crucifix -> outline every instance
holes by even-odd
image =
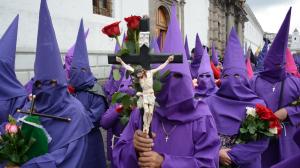
[[[143,132],[151,136],[150,126],[152,119],[154,108],[155,102],[155,98],[153,88],[153,74],[164,68],[168,63],[182,63],[183,59],[182,54],[170,54],[166,53],[160,54],[153,54],[149,53],[149,39],[150,34],[149,29],[149,18],[143,18],[140,22],[139,44],[140,48],[140,54],[134,54],[126,55],[119,57],[112,54],[108,55],[108,64],[122,64],[123,67],[128,70],[135,73],[138,79],[139,79],[139,83],[143,91],[141,92],[137,92],[137,94],[140,98],[138,104],[142,104],[138,108],[142,108],[144,112],[143,117]],[[151,69],[151,64],[156,64],[159,63],[164,63],[155,69]],[[142,68],[138,69],[134,69],[128,64],[132,64],[141,66]]]
[[[58,120],[66,122],[70,122],[71,120],[71,118],[67,118],[61,117],[45,114],[34,112],[36,111],[35,106],[35,102],[36,96],[34,95],[30,96],[32,97],[30,108],[28,111],[22,111],[19,109],[17,109],[17,112],[20,113],[29,115],[42,117],[55,119]]]

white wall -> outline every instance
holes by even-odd
[[[190,50],[195,47],[195,41],[196,33],[199,33],[200,38],[203,45],[207,45],[208,35],[208,31],[209,27],[208,23],[209,9],[209,1],[207,0],[186,0],[184,18],[185,33],[188,37],[188,41]]]
[[[259,46],[261,50],[263,46],[263,38],[264,32],[262,31],[261,30],[258,25],[255,24],[251,18],[247,18],[249,19],[249,21],[245,23],[244,36],[244,43],[246,43],[248,49],[249,45],[254,53],[256,51]]]
[[[148,0],[113,0],[113,17],[107,17],[93,14],[92,0],[47,0],[48,5],[51,15],[57,38],[60,49],[63,55],[71,45],[75,42],[79,25],[80,19],[83,18],[85,27],[90,29],[87,41],[88,48],[90,55],[90,63],[94,72],[96,77],[101,78],[106,78],[109,72],[109,67],[107,64],[106,54],[112,52],[115,45],[115,41],[109,38],[101,32],[102,27],[115,21],[122,20],[122,27],[126,26],[125,22],[123,18],[132,14],[135,15],[139,15],[148,14]],[[19,79],[23,84],[34,74],[32,73],[35,54],[38,24],[38,15],[40,3],[40,0],[0,0],[0,37],[2,35],[14,17],[18,14],[20,14],[16,62],[16,71]],[[120,28],[124,32],[126,28]]]

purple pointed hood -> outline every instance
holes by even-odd
[[[157,38],[157,43],[160,50],[163,50],[161,48],[162,36],[162,32],[160,32],[159,36]]]
[[[35,62],[35,83],[32,89],[33,94],[36,95],[36,109],[38,113],[58,116],[59,117],[70,117],[72,122],[64,122],[48,118],[41,117],[41,122],[44,127],[52,138],[52,140],[49,146],[49,151],[54,151],[65,146],[70,143],[88,134],[93,126],[89,118],[84,112],[84,108],[81,103],[67,92],[66,79],[56,38],[46,0],[41,0],[39,16],[38,38],[37,43],[37,50]]]
[[[154,51],[154,53],[160,53],[160,51],[159,47],[157,43],[157,39],[156,38],[152,38],[150,46],[150,49],[151,47]]]
[[[64,65],[67,77],[69,80],[70,74],[70,73],[72,61],[73,56],[74,52],[75,44],[73,44],[68,50],[65,56],[65,63]],[[85,33],[85,37],[86,39],[89,32],[89,28]]]
[[[212,42],[212,61],[215,66],[217,66],[219,61],[218,60],[218,56],[217,52],[215,48],[215,44],[216,43]]]
[[[53,27],[52,22],[46,1],[42,0],[41,5],[39,16],[38,33],[37,42],[36,57],[34,67],[35,76],[35,80],[45,81],[46,80],[56,80],[60,84],[65,84],[67,83],[65,74],[63,68],[60,52],[56,38],[55,32]]]
[[[259,98],[250,87],[246,71],[245,62],[243,51],[239,38],[234,28],[232,28],[227,42],[227,46],[225,52],[223,67],[224,67],[222,74],[221,85],[219,89],[216,94],[209,97],[205,100],[208,104],[211,110],[213,115],[216,122],[217,128],[219,133],[225,135],[235,135],[238,133],[241,122],[243,121],[246,115],[246,106],[255,107],[256,104],[259,103],[264,105],[264,101]]]
[[[213,94],[218,90],[216,85],[213,73],[210,62],[209,56],[207,52],[207,50],[203,50],[203,55],[202,57],[200,66],[198,71],[198,75],[197,79],[198,85],[195,89],[195,96],[198,97],[205,97],[209,96]]]
[[[224,72],[228,71],[232,69],[239,69],[240,71],[244,71],[246,74],[245,62],[245,58],[242,56],[244,56],[240,41],[236,31],[235,28],[232,28],[228,39],[225,53],[223,63],[223,70]]]
[[[268,50],[269,40],[267,39],[265,39],[265,42],[263,48],[259,54],[257,60],[257,62],[255,70],[257,72],[262,72],[264,69],[264,59],[267,54]]]
[[[203,113],[197,113],[195,102],[193,98],[194,96],[194,92],[192,86],[192,80],[189,69],[187,60],[185,55],[185,51],[182,36],[176,16],[176,9],[174,5],[171,8],[171,15],[166,36],[163,52],[168,53],[182,53],[183,57],[183,64],[168,64],[165,68],[161,73],[168,70],[171,72],[166,78],[162,80],[163,86],[162,90],[157,95],[157,102],[161,105],[158,107],[156,107],[156,112],[162,117],[166,118],[170,120],[182,122],[188,122],[197,119],[203,115],[208,111],[205,105],[200,103],[197,107],[203,106]]]
[[[222,79],[220,80],[222,81],[221,86],[217,93],[217,95],[235,100],[246,100],[251,99],[256,96],[252,90],[250,88],[248,78],[245,61],[243,54],[243,50],[238,36],[234,28],[233,27],[230,33],[225,52],[224,60],[223,65]]]
[[[73,60],[72,60],[70,76],[69,83],[72,86],[77,90],[81,90],[86,89],[93,86],[95,84],[96,80],[91,71],[89,64],[88,53],[84,31],[83,20],[81,19],[80,25],[74,50]]]
[[[198,74],[198,69],[199,69],[202,56],[203,52],[203,47],[199,36],[197,32],[195,46],[194,57],[190,65],[190,69],[192,78],[197,78]]]
[[[260,76],[266,80],[272,83],[273,83],[284,80],[286,77],[286,70],[285,66],[286,60],[286,50],[288,43],[289,29],[290,25],[291,11],[291,6],[274,40],[264,60],[264,71],[260,73]]]
[[[187,60],[190,60],[191,58],[190,59],[191,55],[190,57],[190,52],[189,48],[187,35],[186,34],[185,41],[185,45],[184,43],[186,54]]]
[[[16,45],[17,41],[18,25],[19,16],[16,16],[2,37],[0,41],[0,100],[6,100],[17,97],[21,96],[25,96],[26,94],[25,88],[22,85],[18,80],[15,73],[15,65]]]

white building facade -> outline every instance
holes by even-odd
[[[121,21],[122,38],[123,34],[126,30],[126,23],[123,18],[132,15],[150,15],[150,30],[152,36],[165,35],[170,15],[170,6],[174,3],[177,7],[177,16],[182,29],[183,37],[187,34],[189,41],[190,50],[195,46],[195,36],[198,32],[203,45],[210,46],[211,42],[219,38],[222,38],[217,44],[217,49],[224,51],[226,40],[226,35],[230,27],[234,25],[234,16],[226,18],[226,11],[231,15],[235,14],[222,9],[227,2],[212,0],[94,0],[90,1],[84,0],[47,0],[58,42],[61,51],[62,59],[66,52],[75,43],[80,20],[83,17],[85,29],[89,28],[89,34],[87,38],[87,44],[91,68],[96,78],[102,79],[107,78],[110,71],[110,65],[107,64],[107,54],[113,52],[115,45],[114,39],[109,38],[100,31],[104,26],[117,21]],[[36,47],[38,23],[38,17],[40,0],[0,0],[0,38],[10,23],[17,14],[20,14],[16,62],[16,73],[18,78],[22,83],[26,83],[34,74],[33,69]],[[238,22],[240,18],[236,19],[237,27],[240,35],[244,31],[245,41],[255,48],[259,46],[262,42],[262,36],[257,21],[253,20],[249,19],[251,23],[253,22],[254,27],[245,25],[245,30],[242,29],[243,25]],[[231,9],[242,9],[243,3]],[[222,19],[222,22],[217,22],[218,19]],[[237,4],[232,2],[232,5]]]
[[[249,6],[246,4],[245,6],[245,10],[247,13],[248,22],[245,23],[244,36],[244,43],[248,50],[249,46],[252,50],[254,52],[258,49],[262,49],[264,42],[263,40],[264,32],[260,24],[257,20],[255,16]]]
[[[62,56],[62,58],[70,46],[72,46],[75,42],[81,17],[84,21],[85,29],[89,28],[89,34],[87,38],[87,45],[89,53],[89,59],[91,67],[96,78],[104,78],[108,76],[111,67],[107,63],[107,54],[112,53],[115,45],[115,41],[109,38],[100,31],[106,25],[116,21],[122,20],[121,31],[124,32],[126,25],[124,22],[123,18],[131,15],[141,15],[148,14],[148,0],[112,0],[112,17],[109,17],[93,13],[93,5],[92,1],[74,0],[65,0],[61,1],[57,0],[47,0],[48,5]],[[24,83],[30,79],[34,75],[33,68],[35,56],[38,24],[38,17],[40,0],[28,0],[24,1],[16,0],[0,0],[0,38],[15,16],[18,14],[20,15],[17,47],[16,66],[16,73],[19,80]]]

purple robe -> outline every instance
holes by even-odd
[[[87,140],[88,146],[86,150],[86,154],[83,165],[90,168],[97,167],[106,167],[106,163],[105,156],[103,139],[99,127],[99,122],[104,112],[106,111],[107,107],[106,101],[104,97],[90,93],[86,91],[82,91],[80,92],[76,92],[75,96],[83,105],[88,115],[94,124],[94,128],[89,132]]]
[[[116,112],[115,110],[118,105],[119,104],[113,104],[115,105],[110,105],[109,109],[102,115],[101,122],[100,121],[101,127],[102,127],[107,130],[107,157],[111,162],[111,166],[112,168],[116,167],[112,158],[112,148],[116,143],[121,135],[122,132],[126,126],[120,123],[120,113]],[[130,95],[134,95],[135,91],[132,89],[132,85],[131,78],[126,79],[124,77],[119,87],[118,92],[126,93]]]
[[[19,16],[16,16],[8,28],[5,32],[0,40],[0,124],[7,121],[9,115],[14,115],[17,109],[21,109],[24,105],[26,101],[26,92],[24,88],[17,78],[14,70],[15,68],[16,44],[17,40],[18,24]]]
[[[102,90],[102,87],[98,84],[96,79],[93,75],[89,66],[88,54],[87,49],[85,37],[84,33],[83,20],[81,20],[78,34],[74,50],[73,58],[71,66],[69,84],[73,86],[75,90],[74,96],[80,101],[85,108],[86,113],[94,124],[94,128],[89,132],[88,137],[86,153],[83,164],[86,167],[93,168],[102,167],[106,167],[106,163],[105,156],[103,139],[99,128],[102,115],[106,111],[107,107],[106,99]]]
[[[209,97],[204,100],[208,105],[215,120],[218,132],[220,136],[228,136],[232,137],[238,135],[241,124],[246,117],[246,107],[255,107],[256,104],[260,104],[265,105],[264,101],[257,96],[251,89],[247,76],[243,55],[243,53],[238,36],[234,28],[233,28],[230,33],[224,57],[224,68],[222,74],[222,82],[220,87],[216,94]],[[268,143],[268,138],[256,141],[252,141],[245,144],[230,144],[230,151],[227,153],[231,159],[234,165],[244,168],[261,168],[261,155],[267,147]]]
[[[272,83],[267,81],[263,79],[259,76],[254,78],[251,85],[254,91],[263,99],[264,99],[268,107],[272,109],[273,112],[275,112],[280,108],[285,108],[288,112],[288,119],[284,123],[285,126],[283,130],[282,134],[279,139],[272,140],[267,150],[263,155],[263,163],[264,167],[269,167],[274,164],[293,156],[296,153],[300,152],[300,149],[295,142],[291,141],[295,133],[300,128],[296,127],[300,124],[300,109],[299,105],[297,106],[290,106],[289,104],[294,101],[298,99],[300,95],[300,79],[291,75],[288,75],[284,82],[283,94],[282,98],[281,107],[279,107],[280,93],[282,82],[278,82]],[[272,91],[274,87],[274,92]]]
[[[294,156],[293,156],[290,158],[278,163],[278,164],[275,165],[270,168],[298,168],[300,164],[300,153],[299,153]],[[297,132],[294,137],[294,140],[298,145],[300,148],[300,131],[297,131]]]
[[[289,29],[290,25],[291,13],[291,8],[290,8],[264,60],[264,71],[260,72],[257,77],[254,78],[251,85],[253,89],[266,103],[269,108],[274,112],[282,108],[286,109],[288,113],[288,117],[283,123],[283,132],[280,137],[281,138],[271,140],[268,149],[264,153],[262,157],[262,161],[263,167],[269,167],[277,163],[293,156],[295,153],[300,152],[300,149],[297,145],[292,139],[296,131],[299,130],[300,116],[300,106],[291,106],[290,103],[299,99],[300,95],[300,79],[291,75],[286,73],[286,69],[285,65],[286,59],[286,51],[288,44]]]
[[[65,73],[62,65],[60,53],[51,19],[46,0],[41,0],[39,18],[39,22],[36,57],[34,66],[35,80],[36,85],[33,85],[33,94],[36,95],[36,109],[38,113],[52,115],[60,117],[67,117],[71,118],[71,122],[65,122],[49,118],[41,117],[40,120],[42,125],[47,131],[52,139],[49,145],[48,153],[34,158],[25,163],[21,168],[55,168],[59,167],[64,168],[82,167],[87,147],[87,135],[93,127],[92,123],[86,114],[83,105],[67,92],[67,83]]]
[[[210,113],[204,113],[209,110],[202,107],[208,107],[201,102],[198,109],[197,108],[198,113],[202,113],[198,119],[184,123],[168,120],[166,118],[162,117],[155,111],[154,114],[151,129],[156,134],[156,138],[154,140],[154,146],[153,150],[164,156],[164,160],[161,168],[182,167],[198,168],[203,167],[218,167],[218,158],[219,140],[216,131],[214,121]],[[139,111],[134,111],[131,115],[129,123],[123,132],[121,137],[113,150],[114,161],[118,168],[137,168],[137,156],[133,144],[133,136],[136,129],[141,129],[141,117]],[[169,137],[169,139],[166,143],[162,125],[162,121],[166,130],[171,130],[175,124],[176,128]]]

